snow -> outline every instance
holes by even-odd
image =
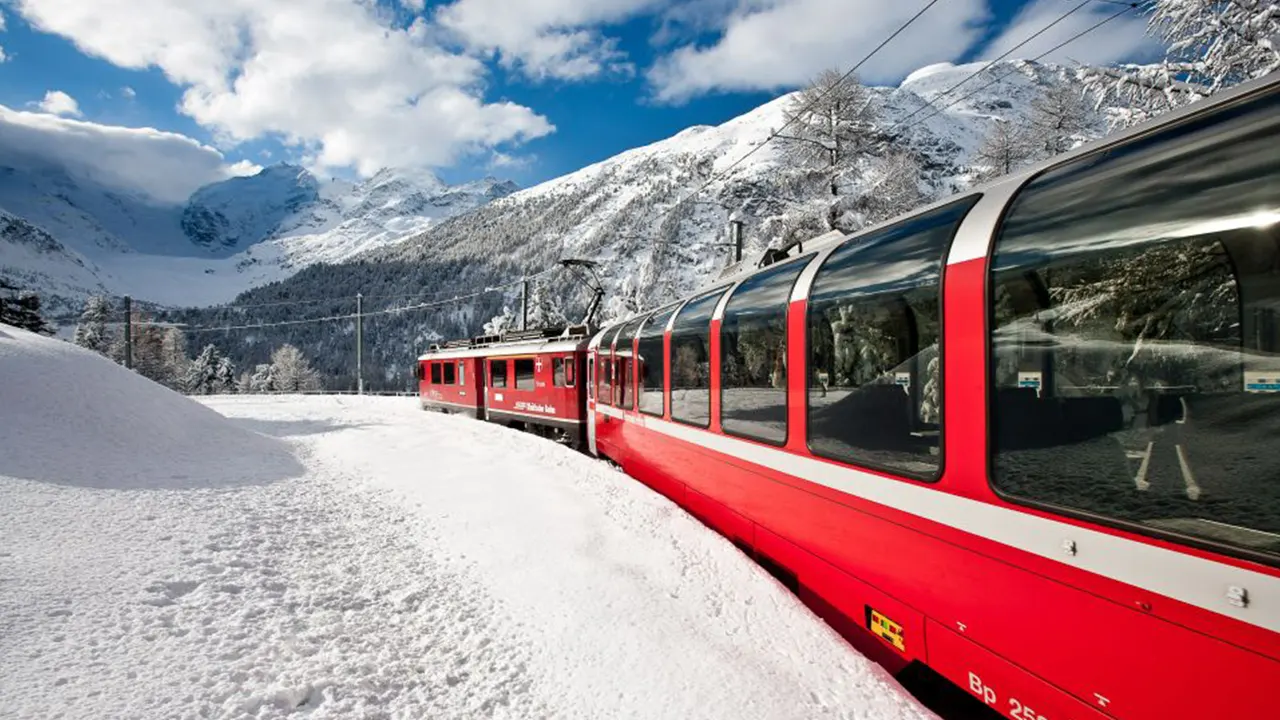
[[[66,343],[4,327],[0,339],[0,548],[0,689],[7,715],[20,717],[280,717],[303,711],[311,717],[906,718],[932,717],[883,671],[851,649],[765,572],[665,499],[606,465],[553,443],[467,418],[422,413],[415,399],[307,396],[183,398]]]

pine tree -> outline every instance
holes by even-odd
[[[920,183],[921,167],[915,157],[907,152],[894,151],[887,154],[876,164],[877,180],[860,200],[866,214],[868,223],[872,224],[883,221],[915,208],[921,201]]]
[[[268,393],[276,391],[276,387],[274,377],[273,365],[269,364],[258,364],[255,369],[249,381],[249,392],[258,393]]]
[[[105,356],[109,356],[112,341],[112,337],[107,325],[112,313],[110,306],[106,298],[101,296],[91,296],[87,302],[75,331],[74,344]]]
[[[18,287],[0,278],[0,322],[9,325],[41,334],[51,335],[55,332],[46,322],[40,313],[41,303],[38,295],[30,292],[21,292]]]
[[[236,378],[234,365],[231,359],[226,356],[221,356],[215,369],[215,393],[232,394],[236,392],[237,388]]]
[[[314,370],[298,348],[289,344],[285,344],[272,353],[272,378],[276,390],[284,392],[300,392],[317,391],[322,389],[318,373]]]
[[[188,367],[185,386],[190,394],[203,395],[213,394],[218,391],[220,384],[218,369],[222,358],[217,348],[212,344],[208,344]]]
[[[167,327],[162,331],[160,351],[160,365],[163,377],[162,383],[180,392],[184,392],[190,390],[186,385],[190,361],[187,356],[185,333],[178,327]]]

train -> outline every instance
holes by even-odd
[[[849,236],[835,233],[771,250],[756,262],[739,264],[688,297],[600,329],[583,327],[472,339],[430,348],[417,362],[422,407],[458,412],[543,433],[606,459],[723,535],[767,569],[866,655],[897,675],[924,668],[1011,720],[1147,720],[1280,717],[1280,298],[1280,75],[1273,74]]]

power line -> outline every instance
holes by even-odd
[[[940,0],[930,0],[926,5],[842,75],[839,81],[827,87],[804,106],[780,127],[769,134],[764,140],[741,156],[720,172],[716,173],[686,196],[652,218],[651,222],[662,218],[701,193],[717,181],[721,180],[747,159],[777,137],[808,110],[819,102],[837,86],[852,75],[891,41],[903,32]]]
[[[995,66],[995,64],[1004,59],[1075,13],[1094,0],[1083,0],[1075,6],[1019,43],[1013,46],[997,57],[987,63],[980,69],[968,75],[941,93],[928,100],[924,105],[895,122],[886,132],[890,131],[895,127],[903,124],[911,118],[931,107],[938,101],[984,72]]]
[[[1053,53],[1089,33],[1099,28],[1138,7],[1139,3],[1125,3],[1126,7],[1098,22],[1037,56],[1032,58],[1032,62],[1036,62]],[[1018,71],[1013,68],[989,82],[939,108],[923,118],[903,127],[904,130],[917,126],[946,110],[1001,81]],[[896,126],[890,126],[889,130],[893,130]],[[975,75],[983,71],[979,70]]]

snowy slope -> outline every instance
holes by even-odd
[[[516,274],[545,270],[562,257],[583,257],[600,261],[608,292],[603,317],[623,316],[639,307],[653,307],[711,281],[728,261],[726,224],[731,213],[745,222],[748,257],[789,237],[813,237],[825,231],[830,194],[821,172],[802,166],[780,142],[758,145],[784,123],[783,111],[793,96],[782,96],[720,126],[695,126],[663,141],[629,151],[497,201],[477,211],[442,224],[413,240],[370,253],[369,259],[408,261],[503,258],[502,281]],[[911,74],[898,88],[871,88],[880,111],[877,129],[886,144],[918,159],[923,203],[970,185],[974,171],[969,163],[993,123],[1001,119],[1023,120],[1030,114],[1032,101],[1045,87],[1069,81],[1061,68],[1020,61],[999,63],[935,104],[944,110],[936,114],[926,106],[983,65],[933,65]],[[841,191],[852,198],[873,194],[881,176],[872,157],[858,160],[859,172]],[[697,199],[664,216],[665,211],[731,165],[732,173],[710,185]],[[1009,72],[1008,78],[948,108],[950,102]],[[556,279],[570,294],[581,290],[564,279]]]
[[[538,438],[458,417],[423,414],[412,399],[308,397],[210,398],[203,407],[64,343],[0,327],[0,376],[22,380],[0,388],[0,599],[0,681],[6,717],[282,717],[304,713],[311,718],[841,718],[911,720],[932,717],[882,670],[856,653],[760,568],[665,499],[603,464]]]

